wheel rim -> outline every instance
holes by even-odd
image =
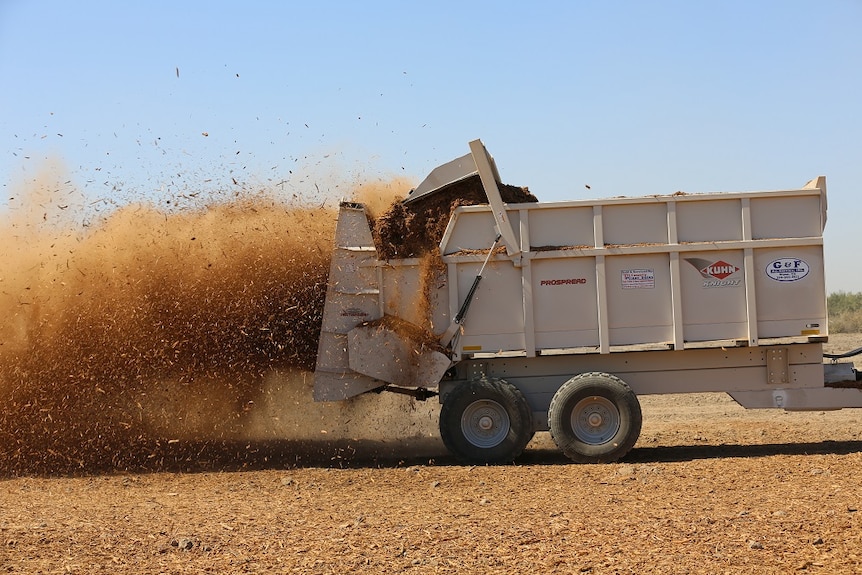
[[[606,443],[612,439],[620,429],[621,417],[619,411],[613,402],[604,397],[592,396],[581,400],[575,406],[571,415],[571,427],[578,440],[591,445],[598,445]]]
[[[472,402],[464,411],[461,418],[461,430],[465,439],[473,445],[480,448],[492,448],[503,442],[509,433],[510,421],[508,413],[500,403],[492,400],[485,399]]]

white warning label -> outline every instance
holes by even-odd
[[[629,270],[621,270],[621,285],[623,289],[653,289],[655,286],[655,274],[653,269],[633,269]]]

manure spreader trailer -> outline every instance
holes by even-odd
[[[796,190],[658,195],[541,203],[503,203],[497,167],[480,140],[470,142],[470,153],[435,169],[403,202],[417,207],[468,178],[480,178],[488,203],[454,208],[438,248],[422,258],[380,259],[363,204],[341,203],[314,380],[315,401],[339,401],[372,391],[397,391],[422,399],[440,396],[440,434],[448,450],[463,462],[498,463],[516,459],[537,431],[548,431],[563,453],[576,462],[614,462],[634,446],[642,427],[639,395],[697,392],[725,392],[745,408],[776,408],[793,411],[862,407],[862,373],[840,359],[862,351],[825,357],[822,348],[828,334],[822,234],[827,214],[826,181],[822,175]]]

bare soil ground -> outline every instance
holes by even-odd
[[[344,458],[363,442],[305,444],[302,459],[295,445],[252,441],[235,447],[246,452],[241,465],[213,459],[199,471],[0,479],[0,573],[571,573],[862,573],[862,410],[803,413],[743,410],[721,393],[643,398],[644,427],[638,445],[622,463],[607,465],[569,465],[544,434],[539,434],[516,465],[493,467],[460,466],[444,455],[437,436],[406,438],[388,455],[378,448],[376,456]],[[862,335],[832,335],[829,350],[845,351],[862,345]],[[419,412],[410,415],[432,421]]]

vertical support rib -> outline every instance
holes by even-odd
[[[746,309],[748,340],[748,346],[758,346],[758,335],[755,280],[754,252],[752,248],[746,248],[743,250],[744,256]],[[742,227],[743,241],[752,241],[752,231],[750,202],[750,198],[741,198],[741,205]]]
[[[671,291],[672,303],[673,339],[673,346],[675,350],[684,349],[684,337],[682,303],[682,293],[680,273],[680,261],[679,252],[675,250],[669,253]],[[676,201],[667,201],[667,208],[668,240],[669,245],[678,245]]]
[[[529,211],[523,208],[520,212],[520,233],[521,243],[520,248],[523,256],[521,264],[524,322],[525,330],[525,351],[527,357],[536,357],[534,312],[532,285],[532,274],[531,259],[529,256],[530,249],[529,218]]]
[[[596,277],[597,299],[598,326],[599,332],[599,349],[600,353],[605,354],[610,353],[609,332],[608,304],[607,299],[607,283],[604,254],[596,256]],[[593,207],[593,220],[594,242],[596,248],[604,248],[603,230],[602,209],[601,204]]]

